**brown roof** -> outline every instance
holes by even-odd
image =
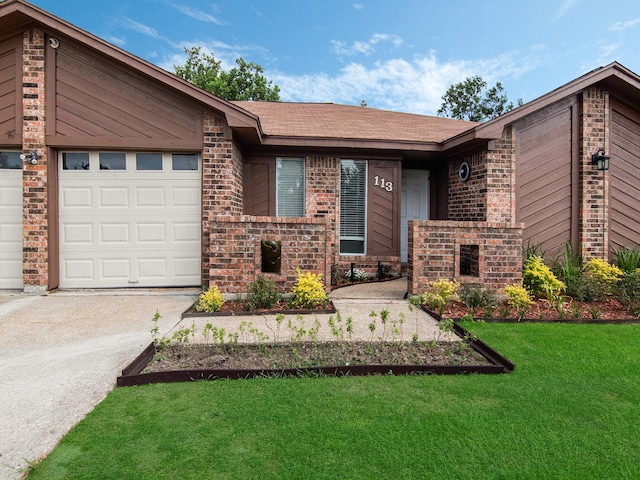
[[[474,127],[478,123],[436,117],[380,110],[366,107],[341,105],[328,103],[297,103],[236,101],[232,103],[259,117],[262,131],[266,136],[345,139],[421,143],[439,143],[468,130]]]

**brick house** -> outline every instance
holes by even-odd
[[[332,272],[355,264],[374,273],[380,264],[398,272],[405,263],[410,293],[419,293],[431,279],[447,277],[499,286],[519,280],[523,244],[532,243],[553,256],[569,241],[587,256],[611,257],[611,248],[640,246],[640,77],[617,63],[593,71],[494,120],[482,124],[333,104],[226,102],[22,0],[5,0],[0,5],[0,287],[38,294],[58,288],[107,288],[217,285],[226,293],[242,292],[262,272],[273,277],[282,289],[291,288],[297,268],[323,274],[328,288]],[[611,170],[598,171],[591,157],[602,149],[610,158]]]

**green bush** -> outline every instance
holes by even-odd
[[[610,294],[613,287],[622,276],[623,272],[617,267],[608,263],[605,260],[597,258],[592,258],[585,264],[585,276],[589,277],[598,287],[604,294]]]
[[[613,294],[617,300],[618,299],[625,309],[634,315],[640,316],[640,271],[636,270],[631,273],[624,274],[622,278],[613,286]]]
[[[459,295],[460,299],[468,309],[470,314],[474,317],[478,308],[485,308],[494,309],[497,304],[495,294],[490,287],[486,287],[480,284],[468,283],[463,283],[460,290]]]
[[[614,249],[613,252],[616,256],[618,267],[625,273],[632,273],[636,271],[640,266],[640,247],[633,250],[625,246],[619,249]]]
[[[262,275],[260,274],[255,281],[249,284],[247,299],[248,306],[250,310],[263,309],[272,309],[281,297],[276,291],[275,281],[271,279],[267,279]]]
[[[202,293],[199,297],[199,300],[195,307],[196,311],[203,312],[207,312],[211,313],[220,311],[220,309],[224,301],[220,292],[217,286],[211,286],[207,291]]]
[[[290,303],[293,308],[315,308],[319,306],[325,306],[328,300],[322,280],[322,275],[309,272],[303,273],[298,268],[296,283],[292,290],[292,297]]]
[[[537,255],[532,255],[524,262],[523,275],[523,283],[524,287],[528,288],[532,295],[537,296],[543,294],[548,295],[549,293],[558,294],[566,289],[565,284],[557,278],[548,266],[544,263],[544,259]]]
[[[528,290],[523,286],[515,284],[516,285],[508,285],[503,288],[505,295],[507,295],[509,304],[517,311],[519,320],[523,318],[530,306],[534,303]]]

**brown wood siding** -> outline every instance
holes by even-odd
[[[611,118],[611,141],[610,152],[606,153],[611,156],[609,175],[610,184],[609,199],[609,236],[610,258],[612,258],[611,250],[625,246],[632,248],[640,247],[640,112],[619,101],[612,99],[611,104],[612,113]]]
[[[254,159],[247,161],[244,166],[244,215],[267,216],[275,216],[275,159]]]
[[[400,231],[399,216],[400,168],[400,162],[378,161],[370,161],[368,165],[368,188],[367,223],[367,255],[378,256],[399,256],[399,235]],[[390,181],[393,189],[382,188],[381,183],[384,178],[385,183]],[[378,178],[378,186],[375,185],[377,176]]]
[[[48,90],[48,96],[54,106],[55,116],[48,126],[48,141],[53,144],[84,145],[92,146],[100,142],[106,146],[139,147],[146,144],[150,148],[202,148],[202,111],[191,102],[156,83],[73,44],[65,40],[57,50],[47,49],[50,57],[48,66],[55,65],[55,81],[49,77],[49,84],[54,86],[54,91]]]
[[[22,129],[22,123],[20,120],[22,110],[21,99],[21,92],[22,84],[20,72],[21,66],[19,56],[20,52],[19,48],[19,39],[14,38],[0,43],[0,144],[7,145],[21,145],[22,141],[21,135]]]
[[[572,182],[576,181],[572,166],[572,105],[564,105],[560,107],[550,107],[541,115],[524,121],[516,125],[517,139],[516,143],[517,155],[516,173],[517,177],[517,221],[526,224],[523,236],[524,245],[537,246],[550,259],[562,251],[566,243],[572,241]]]

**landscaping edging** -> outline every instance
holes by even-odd
[[[176,370],[171,371],[148,373],[141,373],[153,358],[156,352],[155,345],[152,343],[122,371],[122,375],[117,378],[117,387],[160,383],[183,382],[198,380],[235,379],[243,379],[259,377],[280,376],[317,375],[342,376],[351,375],[358,376],[382,374],[400,375],[419,374],[453,375],[464,374],[499,374],[512,372],[515,367],[513,363],[480,340],[474,338],[461,326],[454,324],[454,332],[469,343],[470,347],[486,359],[491,365],[469,365],[461,366],[439,365],[372,365],[328,366],[286,369],[250,369],[244,370],[212,369]]]

